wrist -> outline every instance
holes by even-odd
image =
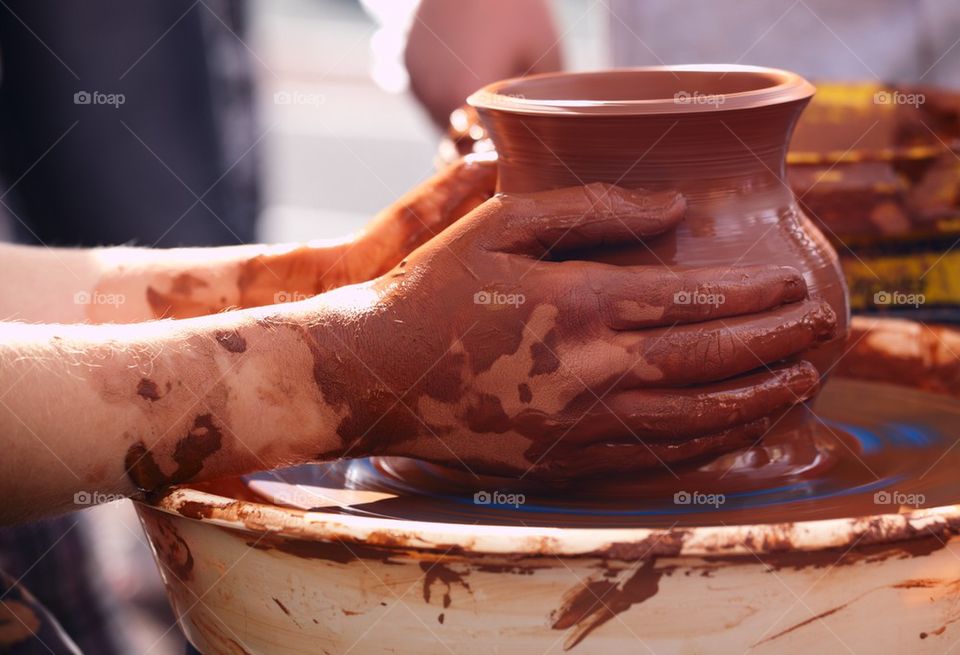
[[[95,251],[101,270],[97,283],[89,293],[88,320],[95,323],[117,322],[130,323],[162,318],[186,319],[213,314],[238,305],[239,299],[237,284],[240,263],[255,251],[253,245],[221,248],[151,250],[120,247]]]
[[[270,469],[314,458],[327,433],[333,430],[313,382],[310,352],[296,325],[268,320],[251,311],[237,311],[198,319],[131,326],[128,339],[123,333],[103,345],[102,365],[90,372],[90,382],[100,395],[123,412],[124,420],[111,425],[120,451],[117,460],[134,488],[150,491],[172,485]]]
[[[325,424],[333,428],[326,432],[323,447],[313,453],[314,460],[365,456],[382,452],[388,440],[393,438],[392,428],[398,416],[417,422],[396,394],[403,384],[396,381],[397,344],[403,343],[403,326],[394,320],[395,315],[382,304],[383,280],[376,280],[332,290],[306,302],[293,318],[294,332],[309,351],[313,387],[324,410]],[[390,331],[390,339],[384,339],[384,326]],[[399,432],[410,432],[406,427]]]
[[[351,236],[344,240],[276,247],[270,252],[261,253],[241,263],[238,284],[240,298],[239,305],[246,308],[300,301],[332,289],[366,279],[371,267],[364,254],[368,251],[368,243],[358,237]]]
[[[215,355],[223,395],[227,398],[223,418],[233,443],[228,458],[222,461],[229,474],[270,469],[317,459],[319,453],[336,448],[337,414],[319,391],[314,376],[315,365],[312,344],[307,337],[306,326],[310,319],[299,311],[287,313],[285,305],[279,312],[260,310],[236,312],[244,317],[234,327],[215,329],[207,336],[219,346]],[[292,309],[305,303],[289,304]]]

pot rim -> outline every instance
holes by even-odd
[[[852,550],[856,547],[933,537],[945,543],[949,534],[960,532],[960,505],[948,505],[899,513],[764,524],[655,528],[571,528],[479,525],[400,520],[309,511],[240,500],[188,487],[177,487],[150,502],[137,501],[138,505],[155,508],[178,517],[251,533],[270,534],[289,539],[353,544],[395,550],[433,551],[453,555],[509,556],[513,558],[542,557],[597,557],[620,560],[637,560],[645,557],[756,556],[793,551]]]
[[[798,74],[781,69],[737,64],[691,64],[685,65],[634,67],[581,72],[546,73],[502,80],[486,85],[467,98],[467,104],[479,110],[489,110],[528,115],[602,115],[609,116],[686,114],[749,109],[809,99],[816,91],[814,85]],[[545,80],[595,77],[632,76],[658,74],[670,72],[680,81],[679,73],[717,73],[720,79],[729,74],[763,76],[771,79],[773,83],[759,88],[729,93],[699,94],[711,97],[712,102],[678,102],[678,93],[697,94],[697,89],[678,89],[673,98],[661,98],[618,100],[536,99],[508,93],[509,89]]]

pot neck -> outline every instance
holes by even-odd
[[[602,116],[559,114],[519,114],[488,107],[479,111],[499,154],[499,190],[506,192],[529,192],[602,181],[631,188],[672,189],[685,194],[692,214],[715,208],[717,203],[735,202],[743,209],[745,204],[769,209],[793,207],[795,201],[785,178],[785,156],[793,128],[807,99],[753,108],[678,114]]]

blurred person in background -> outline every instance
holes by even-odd
[[[244,3],[228,0],[141,2],[94,0],[72,3],[49,0],[8,0],[0,13],[0,214],[6,215],[8,237],[22,243],[50,246],[90,246],[131,244],[162,247],[232,245],[254,240],[258,207],[255,136],[249,55],[238,36],[244,34]],[[0,569],[19,580],[51,613],[83,652],[104,655],[130,652],[129,625],[101,575],[91,574],[91,527],[76,514],[0,530]],[[173,622],[155,575],[149,569],[140,593],[148,603],[152,583],[158,622],[165,627]]]
[[[405,55],[411,89],[437,125],[445,127],[452,111],[463,104],[466,97],[481,86],[507,77],[556,71],[563,67],[559,34],[548,0],[471,0],[452,2],[445,0],[421,0],[410,28]]]
[[[899,83],[924,83],[960,88],[960,6],[953,0],[880,0],[844,2],[821,0],[600,0],[597,6],[607,13],[608,59],[615,67],[705,63],[751,64],[789,69],[813,80],[865,80]],[[498,79],[561,70],[561,36],[553,18],[551,0],[422,0],[409,32],[405,56],[413,92],[439,127],[447,127],[447,117],[475,90]]]

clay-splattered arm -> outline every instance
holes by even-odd
[[[179,321],[161,321],[119,326],[0,324],[0,495],[3,499],[0,523],[32,518],[146,490],[153,490],[176,483],[269,468],[313,458],[319,450],[338,448],[336,411],[325,402],[313,379],[313,357],[299,331],[249,310]],[[288,310],[281,321],[293,321],[294,313]],[[309,321],[319,320],[315,311]]]
[[[157,318],[191,318],[234,308],[254,307],[303,299],[341,286],[375,278],[393,267],[406,255],[492,195],[496,179],[495,160],[477,157],[456,162],[433,176],[378,214],[360,234],[335,242],[159,250],[139,248],[66,249],[40,248],[2,244],[0,250],[6,274],[0,281],[0,319],[65,323],[131,323]]]

